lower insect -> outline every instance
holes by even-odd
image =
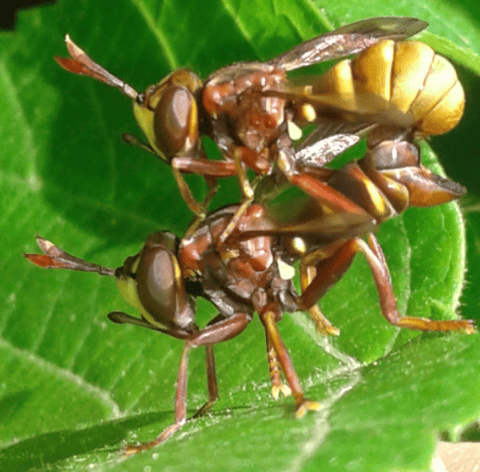
[[[123,449],[127,456],[148,449],[165,442],[187,422],[186,406],[188,355],[194,347],[204,346],[206,353],[208,400],[193,417],[206,414],[218,398],[214,351],[215,344],[232,339],[242,333],[257,312],[265,330],[266,347],[272,385],[272,395],[292,394],[298,418],[310,410],[317,410],[320,406],[318,402],[306,398],[288,352],[276,327],[284,313],[308,309],[320,332],[327,335],[339,333],[318,310],[316,303],[347,270],[358,251],[368,260],[378,290],[382,313],[390,324],[400,327],[428,331],[453,331],[474,332],[473,323],[467,320],[436,321],[399,315],[384,255],[373,233],[375,222],[367,212],[363,215],[322,213],[322,208],[315,199],[307,199],[304,209],[304,216],[310,215],[311,223],[301,226],[294,223],[278,222],[274,215],[265,205],[253,204],[244,213],[229,239],[219,248],[217,240],[236,213],[239,206],[226,207],[210,214],[188,237],[180,240],[170,232],[156,233],[149,237],[138,254],[127,258],[122,266],[114,270],[76,258],[45,239],[36,237],[43,254],[25,254],[26,258],[38,266],[92,272],[113,277],[126,300],[141,313],[139,319],[117,310],[107,315],[111,321],[121,324],[127,323],[157,331],[182,340],[184,345],[180,360],[175,398],[175,420],[153,441]],[[195,323],[195,297],[207,298],[218,310],[218,314],[201,330]],[[301,260],[302,293],[297,293],[292,282],[294,271],[290,263]]]

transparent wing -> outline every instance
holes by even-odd
[[[234,237],[243,240],[258,236],[281,236],[298,237],[312,241],[316,244],[329,243],[338,239],[361,236],[374,230],[376,223],[369,213],[332,212],[326,212],[321,200],[310,197],[297,187],[292,185],[284,187],[280,195],[265,204],[265,217]]]
[[[376,126],[375,124],[367,123],[330,122],[318,125],[296,149],[295,158],[297,165],[321,167],[327,164],[360,141],[360,139]]]
[[[336,30],[319,36],[303,43],[270,60],[267,64],[283,69],[287,71],[309,66],[317,63],[358,53],[384,39],[402,39],[412,36],[428,27],[428,23],[419,19],[407,17],[375,17],[346,25]]]

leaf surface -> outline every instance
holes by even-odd
[[[241,336],[216,348],[220,398],[209,417],[192,422],[163,446],[125,461],[118,452],[122,444],[152,439],[173,420],[173,399],[181,342],[140,328],[108,324],[105,314],[116,309],[132,312],[121,299],[112,280],[86,274],[41,270],[22,260],[21,252],[34,252],[35,231],[77,256],[114,268],[139,250],[147,235],[164,228],[182,235],[192,216],[181,199],[168,167],[146,154],[123,145],[119,138],[124,131],[139,134],[129,103],[119,93],[89,79],[68,74],[53,63],[53,55],[66,55],[62,38],[67,32],[92,58],[141,91],[176,67],[189,67],[204,77],[221,66],[240,60],[266,60],[296,44],[335,27],[367,17],[389,14],[421,17],[432,24],[423,39],[460,64],[467,93],[467,113],[458,130],[431,141],[451,176],[469,188],[467,253],[462,216],[456,205],[409,210],[405,215],[383,225],[378,236],[387,256],[401,313],[438,319],[457,316],[465,272],[465,253],[470,262],[462,310],[465,318],[478,318],[479,249],[478,198],[478,163],[472,159],[478,120],[478,59],[480,52],[477,3],[423,2],[326,2],[280,0],[266,4],[259,1],[119,1],[113,9],[102,2],[61,2],[57,5],[21,12],[16,33],[0,34],[0,184],[2,271],[0,294],[3,308],[0,320],[0,470],[34,471],[117,470],[221,471],[286,470],[377,471],[428,470],[439,430],[454,432],[480,414],[479,336],[420,334],[394,329],[381,317],[376,291],[366,262],[360,258],[320,304],[325,314],[343,332],[337,339],[319,337],[305,314],[286,315],[279,327],[308,396],[321,402],[325,408],[298,421],[292,417],[292,399],[271,400],[262,328],[256,319]],[[191,356],[188,403],[191,414],[206,400],[203,351]],[[215,206],[240,199],[234,178],[223,185]],[[201,326],[216,314],[206,302],[199,307],[198,318]],[[198,196],[203,191],[202,182],[194,176],[188,179]],[[430,166],[438,166],[428,147],[423,160]]]

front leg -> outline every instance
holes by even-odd
[[[264,174],[270,171],[271,167],[270,162],[267,156],[267,150],[263,153],[259,153],[244,146],[232,146],[229,150],[228,154],[233,156],[235,167],[243,197],[241,202],[237,210],[231,219],[229,223],[220,236],[218,242],[219,248],[227,240],[237,226],[242,216],[254,200],[254,190],[248,178],[246,167],[250,168],[258,174]]]
[[[175,157],[170,160],[153,149],[149,144],[145,143],[132,134],[124,133],[121,137],[125,143],[144,150],[170,165],[182,197],[191,211],[198,217],[199,223],[204,218],[211,200],[216,192],[216,177],[231,176],[235,175],[235,167],[232,161],[214,161],[201,157]],[[196,200],[181,173],[196,173],[204,177],[209,188],[209,192],[201,203]]]
[[[207,346],[207,375],[209,387],[209,401],[197,413],[195,417],[204,412],[206,407],[212,400],[215,401],[218,395],[214,370],[215,366],[213,359],[213,351],[210,347],[214,344],[228,340],[238,335],[244,330],[251,320],[251,316],[245,313],[239,313],[226,319],[222,318],[218,321],[197,332],[192,334],[186,338],[180,361],[178,373],[175,400],[175,410],[174,423],[168,426],[155,440],[134,446],[126,446],[123,453],[128,456],[146,450],[150,449],[166,441],[186,423],[187,419],[186,399],[187,391],[188,363],[188,355],[191,349],[200,346]]]
[[[204,158],[180,157],[174,157],[171,161],[172,172],[176,181],[182,197],[193,213],[201,219],[205,217],[206,211],[211,200],[215,194],[216,188],[213,184],[212,178],[233,176],[236,172],[235,162],[229,160],[221,161],[215,161]],[[194,197],[183,176],[183,173],[195,173],[204,176],[209,184],[210,190],[203,202],[199,203]]]

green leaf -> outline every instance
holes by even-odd
[[[238,1],[129,2],[121,0],[113,8],[102,2],[61,2],[57,5],[21,12],[17,32],[0,34],[1,233],[2,260],[0,336],[0,470],[30,471],[95,470],[234,470],[359,471],[428,470],[439,430],[454,432],[480,414],[479,336],[419,334],[393,328],[381,317],[376,291],[366,263],[360,258],[321,303],[322,310],[343,333],[336,339],[319,337],[305,314],[286,315],[279,326],[307,395],[321,402],[324,408],[297,421],[291,414],[292,399],[271,400],[262,328],[256,319],[240,337],[216,347],[220,395],[211,416],[187,424],[181,432],[162,446],[124,461],[119,451],[123,444],[152,439],[173,420],[173,397],[181,343],[175,339],[133,327],[112,325],[104,315],[113,310],[131,311],[121,299],[112,280],[81,273],[43,271],[26,263],[20,253],[35,251],[35,231],[82,258],[114,267],[138,251],[148,234],[165,228],[182,235],[191,218],[167,167],[150,156],[123,145],[118,137],[125,132],[139,134],[128,101],[117,92],[92,80],[67,74],[53,62],[53,55],[66,55],[62,39],[66,32],[99,63],[141,91],[177,67],[189,67],[204,77],[221,66],[240,60],[266,60],[296,44],[339,25],[368,17],[389,14],[420,17],[432,23],[424,39],[460,64],[467,94],[467,113],[458,130],[431,141],[450,174],[473,193],[468,202],[468,234],[469,280],[461,308],[466,318],[477,318],[480,257],[478,164],[472,160],[478,132],[478,58],[480,54],[477,4],[464,2],[461,7],[445,1],[409,2],[366,2]],[[461,214],[454,204],[428,209],[410,209],[402,216],[383,225],[378,236],[386,254],[402,315],[453,318],[458,310],[465,265],[465,241]],[[203,351],[191,355],[188,405],[192,414],[206,399]],[[217,206],[240,199],[235,179],[223,183]],[[198,322],[203,325],[215,314],[209,304],[201,303]],[[204,189],[196,176],[188,179],[199,196]],[[429,166],[437,166],[427,149],[424,156]]]

